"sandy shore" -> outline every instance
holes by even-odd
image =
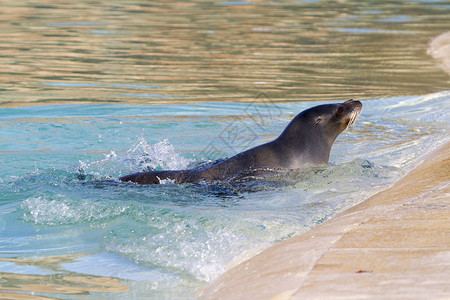
[[[360,204],[338,215],[308,232],[273,246],[247,261],[231,269],[220,278],[198,294],[204,299],[450,299],[450,142],[445,146],[427,156],[422,163],[392,187],[372,197]]]

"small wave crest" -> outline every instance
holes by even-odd
[[[21,207],[23,214],[22,220],[39,225],[50,225],[54,226],[61,225],[66,225],[97,221],[111,218],[119,216],[125,213],[129,207],[125,206],[120,206],[116,205],[112,206],[105,203],[98,203],[87,200],[68,198],[61,195],[57,196],[46,196],[30,197],[22,202]]]

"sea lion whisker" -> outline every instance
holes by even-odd
[[[353,109],[353,111],[352,111],[350,116],[350,120],[349,124],[353,124],[355,123],[357,118],[359,115],[360,111],[357,109]]]
[[[350,123],[348,124],[353,124],[355,122],[356,118],[356,112],[357,111],[353,110],[350,117]]]

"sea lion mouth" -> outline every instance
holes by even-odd
[[[346,126],[346,128],[351,125],[355,123],[357,118],[360,114],[362,110],[362,104],[360,101],[351,99],[346,101],[343,104],[347,111],[348,108],[348,122]]]

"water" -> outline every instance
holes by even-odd
[[[2,83],[0,103],[4,105],[17,105],[90,102],[144,104],[252,101],[259,92],[266,92],[274,101],[332,101],[337,99],[356,98],[370,99],[384,97],[421,95],[450,89],[449,77],[439,69],[439,64],[426,54],[426,50],[432,38],[449,29],[449,1],[415,1],[397,0],[386,2],[376,1],[276,1],[267,3],[256,1],[226,1],[220,2],[184,1],[157,2],[143,1],[93,0],[86,3],[60,0],[56,1],[2,1],[0,8],[3,16],[0,21],[0,79]]]
[[[286,239],[317,225],[341,210],[352,206],[396,181],[421,159],[422,155],[444,143],[448,138],[450,103],[450,91],[423,96],[365,100],[362,114],[355,125],[340,136],[333,147],[330,166],[279,175],[281,184],[273,185],[256,181],[243,186],[226,184],[210,185],[176,185],[140,186],[118,182],[118,176],[149,168],[180,169],[211,161],[208,145],[221,149],[216,155],[226,156],[274,138],[280,133],[293,115],[311,105],[310,103],[276,104],[214,103],[172,106],[95,105],[91,104],[10,108],[3,108],[0,115],[2,162],[0,181],[1,206],[0,231],[0,272],[34,275],[40,280],[53,276],[80,276],[88,283],[81,288],[93,297],[126,297],[175,298],[193,294],[195,290],[216,278],[228,268],[274,243]],[[227,128],[243,127],[238,133],[245,143],[224,138]],[[102,285],[101,289],[90,287],[95,277]],[[266,126],[259,128],[256,122],[263,120]],[[101,280],[116,279],[115,285]],[[41,295],[52,295],[44,290]]]
[[[201,2],[90,1],[85,3],[61,0],[1,3],[0,38],[0,239],[0,298],[15,292],[62,299],[101,299],[105,298],[162,299],[194,298],[195,291],[222,274],[225,270],[275,243],[310,229],[342,210],[352,206],[394,183],[420,161],[424,155],[448,141],[450,102],[450,82],[448,76],[426,50],[432,38],[449,29],[449,1],[344,1],[304,1],[262,2],[245,1]],[[349,98],[363,100],[363,111],[356,124],[339,136],[333,148],[329,165],[234,184],[137,186],[118,182],[119,176],[146,169],[180,169],[193,167],[226,157],[275,138],[298,112],[313,105]]]

